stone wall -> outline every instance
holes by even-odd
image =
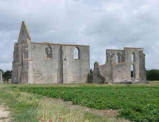
[[[31,54],[32,60],[31,58],[32,66],[32,72],[31,70],[32,78],[32,82],[29,83],[44,83],[48,84],[53,83],[86,83],[87,79],[87,74],[88,76],[90,66],[89,62],[89,46],[72,45],[52,44],[43,44],[33,43],[31,47]],[[78,47],[80,56],[79,59],[74,59],[74,49]],[[50,57],[48,57],[45,51],[48,47],[51,47],[52,51],[52,56]]]
[[[99,68],[99,66],[98,62],[95,62],[94,66],[93,79],[93,83],[104,83],[105,82],[105,78],[104,78],[102,73],[104,72],[100,70],[102,69]]]
[[[0,83],[2,83],[3,79],[3,74],[1,70],[0,72]]]
[[[63,55],[63,83],[86,83],[90,68],[90,59],[89,46],[85,46],[71,45],[73,46],[69,45],[65,46],[67,45],[63,46],[62,45]],[[74,49],[77,48],[78,48],[79,52],[79,59],[74,59]]]
[[[13,57],[14,55],[13,64],[12,68],[13,66],[12,81],[14,83],[27,83],[28,81],[28,66],[29,68],[28,59],[28,44],[26,43],[16,43],[14,47],[14,50]]]
[[[90,54],[89,50],[90,50],[89,46],[85,45],[80,45],[62,44],[46,43],[48,42],[42,43],[37,43],[31,42],[31,39],[27,28],[24,22],[22,22],[22,24],[19,36],[18,42],[14,44],[16,45],[14,47],[13,62],[12,83],[20,83],[27,84],[25,83],[34,84],[45,84],[66,83],[86,83],[90,68]],[[75,57],[75,48],[78,54],[77,60]]]
[[[130,78],[130,71],[129,66],[125,63],[121,63],[119,64],[113,65],[112,74],[112,78],[113,82],[119,83],[122,82],[127,82],[131,81]]]
[[[98,68],[96,68],[95,67],[94,72],[96,72],[96,69],[99,69],[100,73],[101,76],[105,78],[105,83],[133,83],[146,82],[146,78],[145,61],[145,55],[142,48],[124,48],[124,50],[116,50],[108,49],[106,52],[106,63],[103,65],[99,65]],[[95,73],[93,77],[94,77],[93,81],[97,83],[98,83]]]

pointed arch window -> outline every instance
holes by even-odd
[[[119,59],[118,55],[115,55],[114,59],[115,58],[114,60],[116,61],[114,61],[117,65],[119,63]]]
[[[132,53],[131,56],[131,62],[135,62],[135,53]]]
[[[73,59],[78,60],[80,59],[80,51],[78,47],[75,47],[74,50],[73,55]]]
[[[52,52],[53,54],[52,49],[51,45],[48,45],[45,49],[45,53],[47,58],[52,58],[53,56]]]
[[[119,62],[119,56],[115,54],[112,54],[112,64],[118,64]]]
[[[132,64],[130,68],[131,74],[131,79],[135,79],[135,66],[133,65]]]

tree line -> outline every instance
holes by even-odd
[[[151,69],[153,70],[147,70],[146,73],[147,80],[153,81],[158,80],[159,80],[159,70],[155,69]]]

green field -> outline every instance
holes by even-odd
[[[159,120],[159,82],[152,82],[152,84],[138,85],[63,85],[57,85],[53,86],[47,85],[12,85],[6,86],[4,87],[8,87],[13,91],[18,90],[21,92],[32,93],[37,95],[44,96],[51,98],[55,98],[62,99],[65,101],[70,101],[74,104],[85,106],[90,108],[101,109],[101,110],[108,109],[112,109],[119,110],[119,114],[118,117],[140,122],[158,122]]]

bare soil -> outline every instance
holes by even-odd
[[[119,111],[117,110],[108,109],[104,110],[99,110],[91,108],[86,107],[84,106],[78,105],[74,105],[73,106],[72,101],[69,101],[65,102],[64,101],[60,99],[50,98],[48,99],[55,101],[53,102],[57,102],[57,104],[62,103],[64,102],[64,103],[70,106],[70,108],[78,108],[83,110],[89,113],[91,113],[95,115],[102,116],[111,117],[109,118],[115,117],[119,115]],[[120,119],[119,122],[129,122],[129,120],[124,119]]]
[[[9,113],[8,109],[5,104],[1,104],[0,107],[0,122],[9,122],[10,120],[10,111]]]

